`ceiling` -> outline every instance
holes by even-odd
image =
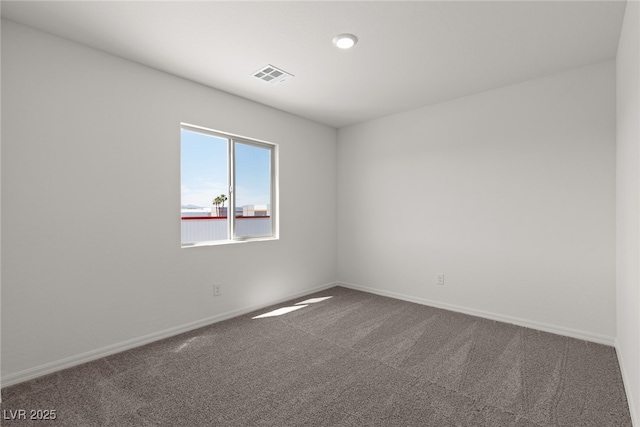
[[[61,2],[1,1],[2,17],[33,27],[154,68],[337,128],[391,114],[614,58],[622,24],[625,2],[615,1],[385,1],[321,1],[309,2],[293,1],[265,2],[228,1]],[[253,77],[253,72],[269,63],[296,76],[276,86]],[[339,50],[331,43],[334,36],[344,32],[356,34],[360,42],[350,50]]]

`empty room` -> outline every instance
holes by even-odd
[[[1,1],[0,284],[0,378],[3,425],[74,426],[296,426],[640,427],[640,1],[601,1],[41,1]]]

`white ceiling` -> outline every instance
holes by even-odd
[[[217,1],[73,2],[46,2],[1,1],[3,17],[206,85],[335,127],[339,127],[487,90],[615,57],[625,5],[622,1],[469,1],[409,1],[221,2]],[[252,73],[267,64],[272,64],[296,76],[280,85],[271,85],[253,77]],[[352,50],[342,51],[332,45],[333,36],[346,32],[356,34],[360,41]]]

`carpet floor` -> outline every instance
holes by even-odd
[[[312,295],[219,323],[3,389],[3,425],[70,426],[430,426],[561,427],[632,427],[615,348],[340,287],[335,287]],[[30,410],[55,410],[55,420],[10,420],[25,410],[26,417],[44,415]],[[311,299],[296,310],[277,316],[253,317]]]

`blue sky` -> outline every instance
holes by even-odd
[[[195,132],[183,129],[181,133],[181,204],[211,207],[213,199],[221,194],[228,194],[227,143],[227,139]],[[240,143],[236,143],[236,188],[237,206],[260,204],[270,204],[270,151],[259,147]],[[230,205],[226,201],[225,206]]]

